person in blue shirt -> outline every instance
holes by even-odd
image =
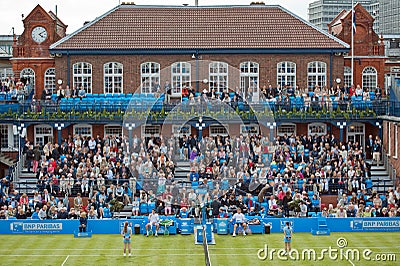
[[[283,229],[284,239],[286,255],[289,251],[290,253],[291,247],[292,236],[293,232],[292,227],[291,227],[289,222],[286,222],[286,226]]]
[[[31,217],[32,220],[39,220],[40,219],[39,216],[39,209],[40,208],[36,207],[35,212],[34,211]]]
[[[131,256],[131,243],[132,229],[129,225],[127,221],[124,223],[124,227],[121,233],[121,234],[123,237],[124,247],[124,251],[123,255],[126,256],[126,250],[128,246],[129,255],[127,256]]]
[[[180,210],[179,215],[180,218],[188,218],[189,216],[189,214],[186,207],[182,207]]]

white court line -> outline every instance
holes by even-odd
[[[71,255],[67,255],[66,259],[65,259],[61,265],[62,266],[64,266],[70,256]]]
[[[348,260],[352,266],[356,266],[355,265],[350,259]]]
[[[85,249],[49,249],[51,248],[46,249],[24,248],[18,248],[18,250],[25,251],[23,250],[32,251],[50,251],[48,250],[57,251],[117,251],[122,249],[95,249],[91,248]],[[243,248],[233,247],[217,247],[209,246],[209,250],[257,250],[264,247],[255,247],[249,248],[241,247]],[[142,249],[136,249],[132,248],[132,250],[141,251],[145,251],[147,250],[154,251],[158,250],[163,251],[173,251],[171,250],[180,251],[192,251],[192,249],[191,248],[183,249],[175,249],[177,248],[169,249],[150,248]],[[359,247],[353,246],[347,248],[360,248],[358,249],[367,248],[400,248],[400,246],[361,246],[363,247],[357,246]],[[15,251],[15,249],[9,248],[10,249],[4,248],[5,249],[0,248],[0,251]],[[306,248],[327,248],[327,246],[323,246],[317,247],[309,246]],[[268,246],[269,248],[273,248],[277,249],[282,248],[281,246],[277,247]],[[200,245],[198,249],[201,249]]]
[[[0,254],[0,257],[13,257],[11,256],[18,257],[28,257],[26,256],[33,257],[51,257],[55,255],[53,254],[25,254],[27,255],[19,254]],[[71,254],[67,256],[70,257],[99,257],[103,256],[110,257],[123,257],[122,255],[108,254]],[[145,257],[154,256],[154,254],[152,255],[141,255],[133,254],[132,257]],[[175,256],[182,256],[182,254],[164,254],[162,255]],[[191,256],[204,256],[204,254],[191,254]],[[236,254],[239,255],[244,255],[242,254]]]

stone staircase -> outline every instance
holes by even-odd
[[[31,172],[32,173],[28,173],[26,168],[23,168],[19,176],[19,180],[16,182],[15,187],[18,191],[21,194],[25,193],[29,196],[33,196],[33,191],[37,190],[37,181],[36,174]]]
[[[15,165],[17,161],[16,158],[13,158],[4,153],[0,153],[0,163],[7,165],[7,166],[11,166]]]
[[[371,178],[373,185],[373,189],[377,191],[379,193],[383,193],[387,192],[389,188],[394,188],[394,184],[389,175],[389,173],[385,166],[381,166],[371,165]]]

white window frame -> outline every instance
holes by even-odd
[[[256,90],[254,89],[258,89],[259,83],[259,63],[252,61],[248,61],[240,63],[240,88],[242,92],[247,91],[249,87],[254,91]]]
[[[153,85],[157,83],[160,84],[160,64],[156,62],[145,62],[140,65],[141,81],[141,93],[147,94],[150,93],[155,93],[157,88]],[[146,70],[148,71],[143,71]]]
[[[118,62],[108,62],[103,65],[104,81],[104,94],[119,94],[123,93],[123,64]]]
[[[220,136],[225,136],[223,137],[229,136],[229,125],[225,124],[216,124],[214,125],[210,125],[209,128],[209,136],[213,137]]]
[[[155,137],[159,137],[161,133],[161,126],[159,125],[142,125],[141,128],[141,137],[149,137],[153,136]]]
[[[217,62],[211,62],[209,65],[209,90],[215,89],[216,92],[221,92],[225,89],[229,89],[229,66],[227,63],[223,62],[215,61]]]
[[[346,66],[344,68],[344,79],[343,84],[348,86],[352,86],[353,85],[352,76],[352,72],[350,67]]]
[[[244,136],[248,136],[248,135],[252,136],[254,135],[258,135],[260,131],[259,125],[257,124],[243,124],[245,125],[240,125],[240,134]]]
[[[326,86],[327,78],[327,65],[325,62],[319,61],[312,61],[314,62],[309,62],[307,66],[307,80],[308,88],[310,88],[314,89],[316,85],[317,85],[322,88],[322,87]]]
[[[307,129],[308,135],[315,136],[322,136],[327,134],[327,124],[323,123],[310,123],[312,124],[308,124],[308,131]],[[323,130],[319,131],[315,132],[316,131],[311,131],[315,128],[320,128]]]
[[[282,61],[284,62],[279,62],[277,65],[277,84],[283,87],[286,85],[293,87],[296,87],[296,71],[297,71],[296,67],[296,63],[289,61]]]
[[[31,68],[25,68],[21,70],[20,74],[20,78],[26,78],[30,81],[33,81],[30,84],[31,88],[35,88],[35,71]]]
[[[107,136],[118,136],[123,135],[123,129],[121,125],[115,124],[107,124],[109,125],[104,125],[104,137]],[[111,131],[115,131],[114,133]],[[116,131],[117,133],[117,134],[115,133]]]
[[[364,150],[365,144],[365,124],[361,123],[355,123],[357,122],[353,123],[352,123],[346,127],[346,139],[348,143],[349,139],[350,136],[361,135],[362,142],[358,144],[362,145],[362,146]],[[356,129],[362,129],[357,131],[356,130]]]
[[[172,86],[171,95],[174,96],[180,96],[182,93],[182,88],[185,86],[190,87],[191,85],[191,64],[188,62],[176,62],[171,65],[171,76]]]
[[[286,134],[288,136],[292,135],[292,134],[296,135],[297,131],[297,125],[293,123],[283,123],[279,125],[278,124],[277,131],[277,135],[280,136],[284,136]],[[282,129],[291,129],[289,128],[294,128],[294,131],[287,131],[289,130],[282,131]]]
[[[387,122],[388,128],[388,135],[387,133],[388,139],[387,138],[388,146],[388,154],[387,154],[390,158],[391,154],[391,140],[390,142],[391,138],[391,122]]]
[[[377,80],[378,76],[377,75],[377,71],[374,67],[370,66],[368,66],[364,68],[362,74],[362,88],[364,89],[368,89],[368,91],[374,91],[377,86]]]
[[[49,68],[45,71],[44,78],[44,88],[47,88],[52,94],[56,92],[56,72],[55,68]]]
[[[35,125],[34,128],[34,145],[44,145],[48,143],[46,142],[45,144],[44,137],[50,138],[52,143],[54,142],[54,131],[52,126],[45,124],[41,124],[39,125]],[[43,138],[43,143],[38,143],[37,138]],[[48,132],[45,131],[48,130]]]
[[[9,151],[13,150],[18,149],[18,144],[19,146],[18,140],[19,142],[19,136],[18,132],[15,132],[16,134],[14,135],[14,130],[13,125],[7,124],[0,124],[0,130],[1,134],[3,137],[2,141],[1,139],[0,142],[1,150],[4,151]],[[2,144],[3,139],[6,141],[6,145],[2,145],[3,143]],[[8,144],[11,143],[11,145]]]
[[[183,135],[189,136],[190,134],[191,136],[191,126],[187,124],[183,125],[172,125],[172,133],[174,137],[183,137]],[[183,132],[182,130],[183,128]]]
[[[87,62],[78,62],[73,64],[73,88],[75,88],[78,90],[82,87],[85,89],[86,93],[92,93],[92,64],[91,64]]]
[[[394,145],[395,149],[394,150],[394,154],[393,158],[396,159],[398,159],[398,124],[396,123],[393,125],[395,126],[395,130]]]
[[[73,126],[73,136],[81,135],[79,136],[83,137],[92,137],[93,135],[93,130],[92,125],[86,124],[78,124]],[[84,129],[88,129],[89,133],[82,133],[83,128]]]

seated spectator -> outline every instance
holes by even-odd
[[[84,86],[81,86],[78,92],[77,98],[78,96],[81,100],[82,99],[86,97],[86,92],[84,88],[82,87]]]
[[[340,206],[336,213],[336,218],[347,218],[347,213],[343,206]]]
[[[80,222],[79,228],[79,232],[86,232],[87,230],[87,226],[88,218],[86,217],[86,213],[84,212],[83,211],[80,215],[79,223]]]
[[[182,207],[179,211],[179,213],[178,217],[183,218],[188,218],[189,216],[189,215],[188,211],[186,207]]]

